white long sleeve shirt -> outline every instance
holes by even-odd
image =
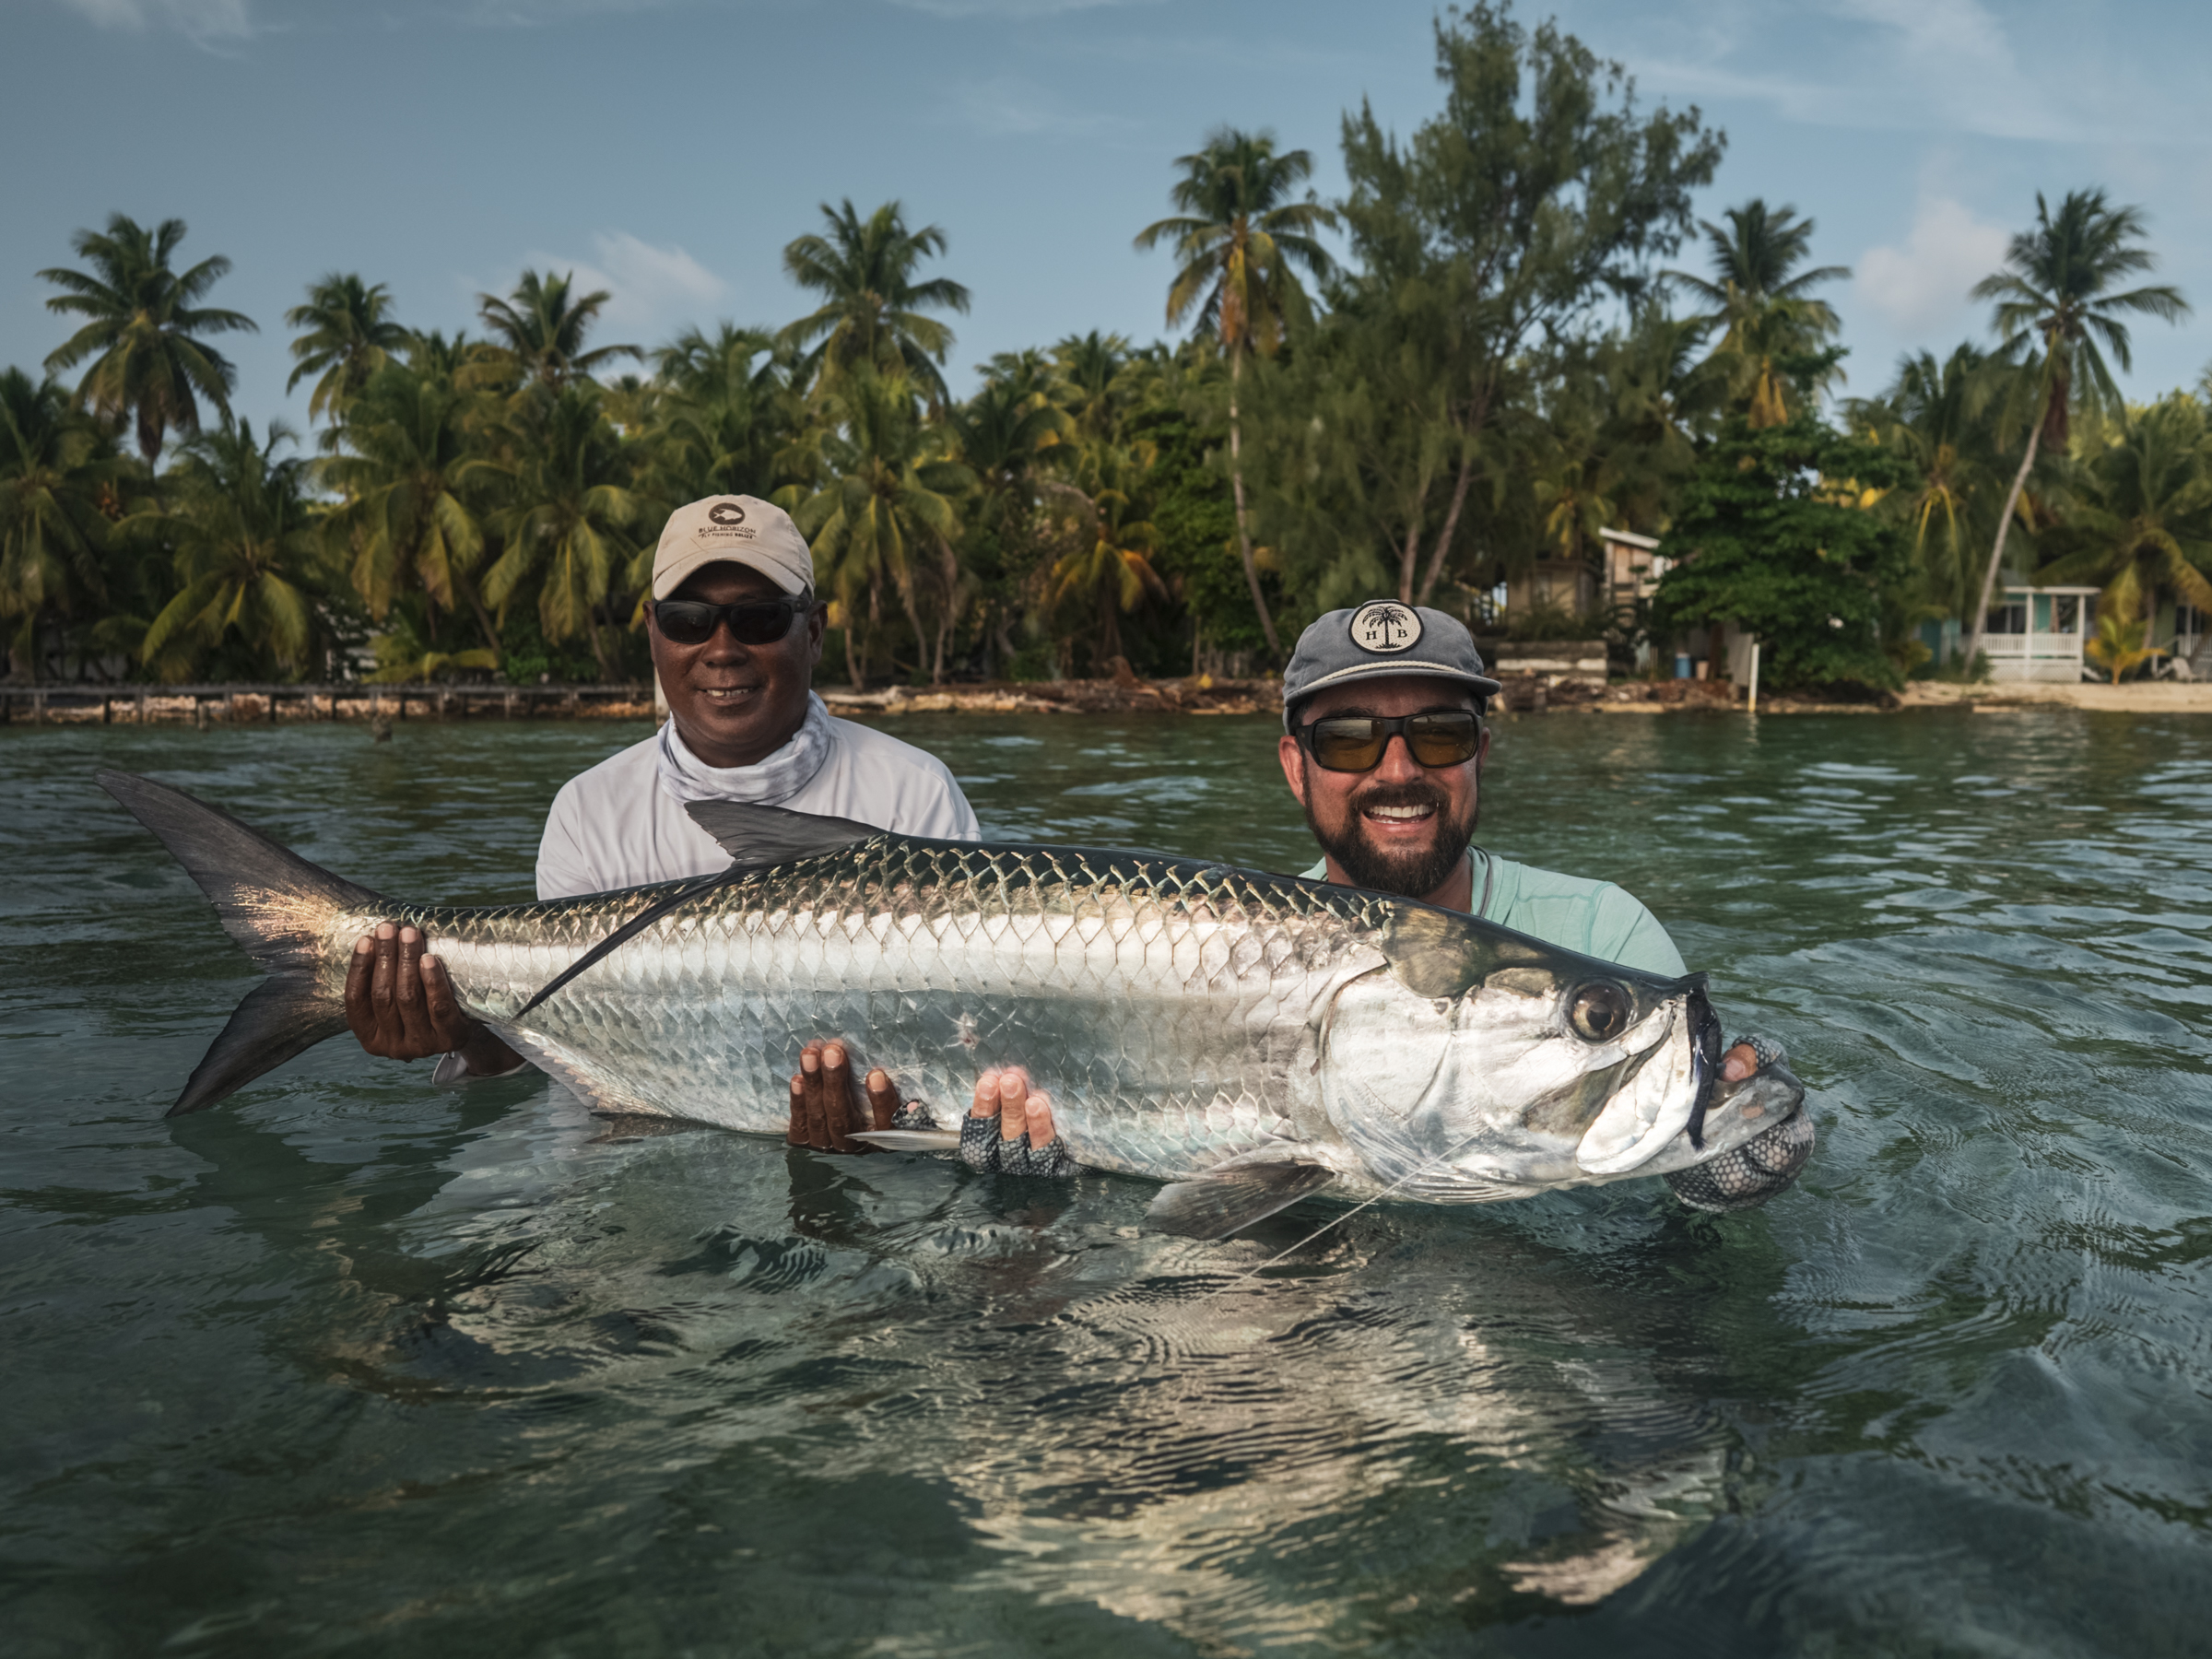
[[[536,865],[536,888],[543,900],[705,876],[727,867],[729,857],[659,783],[657,735],[639,742],[571,780],[557,794],[546,825]],[[981,839],[978,820],[948,770],[935,757],[872,728],[831,717],[831,750],[815,778],[782,806],[790,810],[844,818],[909,835],[971,841]]]

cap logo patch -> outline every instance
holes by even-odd
[[[1383,654],[1394,654],[1410,649],[1420,640],[1424,627],[1414,607],[1394,602],[1376,601],[1361,606],[1350,618],[1347,631],[1352,641],[1367,652]]]
[[[724,501],[716,503],[709,509],[708,517],[717,525],[732,525],[743,523],[746,516],[742,507],[734,502]]]

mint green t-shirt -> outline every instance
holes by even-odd
[[[1480,918],[1573,951],[1656,975],[1677,978],[1688,971],[1677,948],[1658,921],[1641,901],[1613,883],[1569,876],[1508,861],[1470,848],[1474,894]],[[1302,873],[1306,879],[1327,879],[1325,861]]]

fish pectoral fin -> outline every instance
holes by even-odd
[[[960,1135],[956,1131],[935,1130],[892,1130],[853,1131],[847,1138],[867,1143],[888,1150],[921,1152],[943,1152],[957,1151],[960,1144]]]
[[[764,868],[830,853],[885,833],[879,828],[840,818],[799,812],[781,807],[727,800],[706,800],[687,803],[685,812],[730,854],[735,865],[747,868]]]
[[[1324,1188],[1337,1179],[1335,1171],[1323,1165],[1291,1161],[1268,1161],[1236,1166],[1162,1187],[1147,1212],[1146,1222],[1151,1230],[1196,1239],[1223,1239]]]

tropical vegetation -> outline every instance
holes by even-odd
[[[1971,671],[1999,582],[2096,588],[2093,660],[2113,674],[2155,665],[2183,615],[2212,612],[2212,408],[2202,387],[2135,406],[2119,394],[2136,321],[2183,317],[2183,296],[2154,282],[2146,216],[2089,188],[2046,199],[1983,283],[1991,336],[1909,354],[1874,395],[1843,396],[1846,353],[1813,218],[1757,197],[1697,217],[1725,144],[1696,109],[1647,108],[1629,76],[1565,30],[1477,2],[1436,19],[1437,111],[1402,137],[1362,105],[1342,118],[1343,197],[1314,194],[1314,156],[1261,130],[1218,127],[1165,177],[1168,215],[1135,233],[1158,253],[1168,339],[1148,345],[1091,328],[989,359],[964,389],[948,368],[971,291],[951,274],[955,238],[897,203],[826,205],[783,252],[806,309],[782,325],[701,323],[653,347],[606,338],[608,295],[556,270],[524,270],[457,335],[420,327],[375,273],[324,272],[283,316],[310,434],[236,418],[237,374],[218,342],[254,323],[213,302],[229,262],[185,255],[186,224],[112,217],[41,276],[69,332],[38,371],[0,371],[0,644],[16,677],[125,679],[501,677],[515,682],[641,677],[643,604],[658,526],[672,507],[711,493],[750,492],[788,507],[813,543],[833,666],[857,683],[1272,670],[1312,616],[1378,594],[1457,611],[1485,634],[1605,636],[1623,666],[1749,633],[1781,685],[1885,688],[1910,673]],[[1608,531],[1656,542],[1665,574],[1624,597],[1603,579]]]

